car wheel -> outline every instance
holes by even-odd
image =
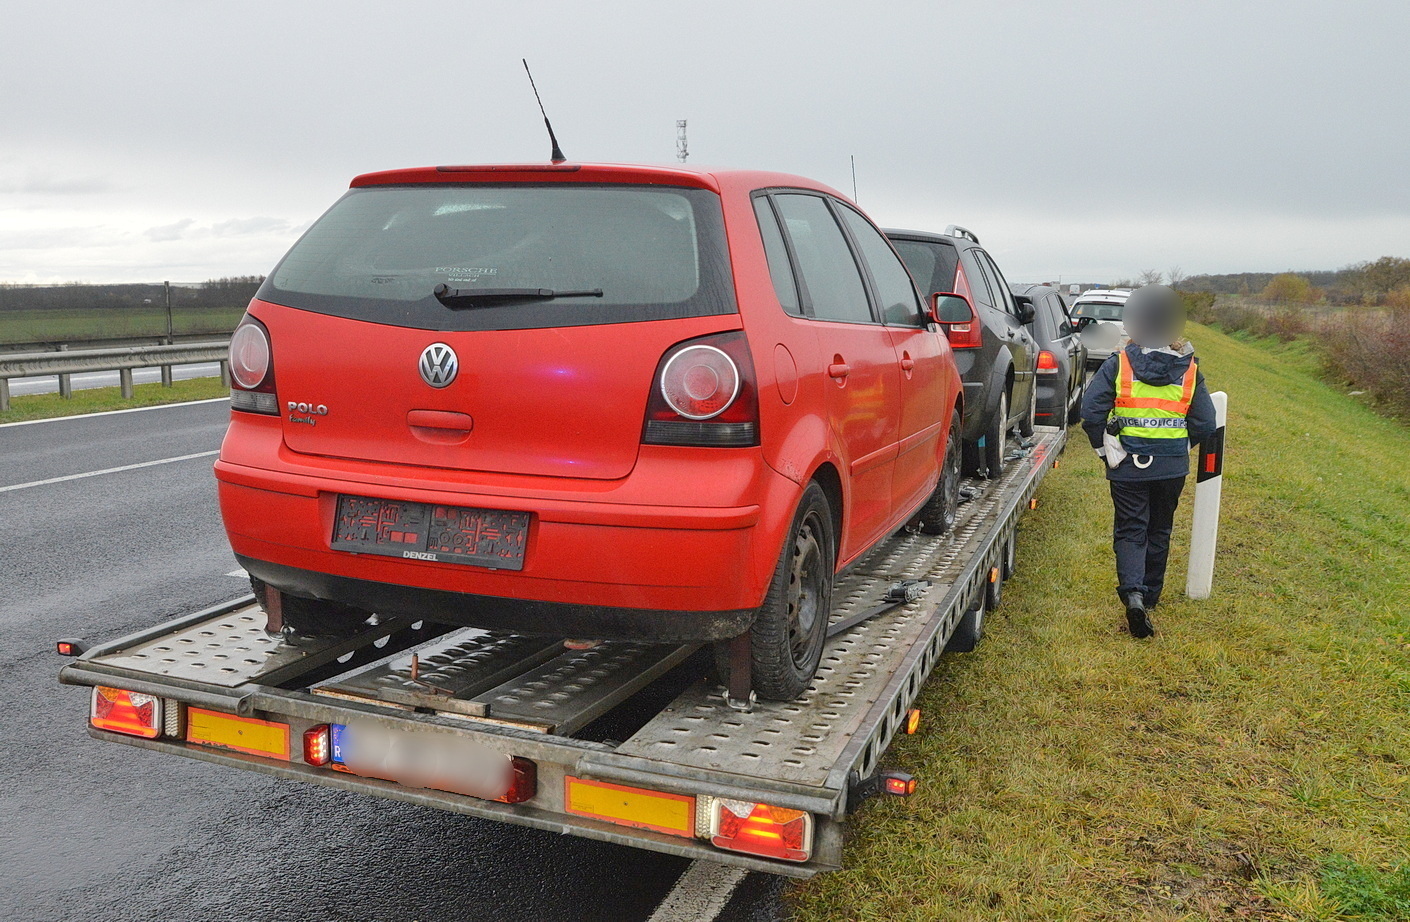
[[[937,535],[949,533],[954,526],[957,516],[961,470],[961,424],[959,411],[953,411],[939,481],[935,490],[922,508],[918,516],[922,532]]]
[[[983,438],[985,443],[982,450],[983,475],[988,479],[997,479],[1002,472],[1007,436],[1008,402],[1007,393],[1001,393],[997,410],[985,430]]]
[[[834,563],[834,541],[831,512],[826,496],[818,483],[810,483],[803,495],[762,606],[758,610],[751,634],[752,687],[760,698],[785,702],[797,698],[814,678],[822,654],[830,612]]]
[[[1030,386],[1030,394],[1026,414],[1019,424],[1018,429],[1021,436],[1026,437],[1033,436],[1035,427],[1037,395],[1036,390],[1036,380]]]
[[[349,636],[358,632],[370,616],[370,612],[332,601],[302,598],[281,592],[280,601],[285,634],[319,637],[338,637]],[[250,582],[258,603],[267,611],[268,605],[269,588],[263,581],[250,576]]]
[[[990,581],[986,582],[984,596],[986,609],[992,611],[998,608],[1002,600],[1004,582],[1006,577],[1005,572],[1004,560],[1001,558],[997,565],[991,569],[987,575]]]
[[[1002,562],[1002,577],[1006,580],[1011,578],[1015,575],[1017,563],[1016,554],[1016,531],[1010,533],[1005,545]]]
[[[985,618],[985,605],[982,596],[963,616],[945,646],[945,652],[964,653],[973,651],[982,638]]]

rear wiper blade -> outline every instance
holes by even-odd
[[[454,289],[442,283],[435,286],[433,293],[437,299],[447,306],[454,308],[459,306],[450,302],[462,302],[467,306],[513,301],[534,300],[549,300],[568,297],[604,297],[603,289],[559,290],[540,288],[488,288]]]

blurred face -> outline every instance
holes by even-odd
[[[1164,286],[1144,286],[1132,294],[1125,306],[1123,313],[1124,326],[1132,342],[1147,348],[1159,348],[1170,345],[1180,339],[1185,326],[1185,315],[1183,302],[1175,292]]]

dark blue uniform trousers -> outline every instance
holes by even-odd
[[[1141,481],[1109,480],[1114,509],[1113,542],[1118,580],[1118,593],[1124,604],[1128,593],[1135,591],[1143,593],[1146,605],[1151,605],[1160,595],[1163,588],[1174,515],[1185,481],[1184,477],[1170,479]]]

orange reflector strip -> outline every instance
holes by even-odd
[[[695,830],[695,797],[686,796],[576,778],[568,775],[565,780],[564,809],[569,813],[634,828],[646,829],[677,836],[693,837]]]
[[[905,726],[905,731],[908,735],[916,733],[920,724],[921,713],[919,709],[913,708],[908,711]]]
[[[994,567],[990,570],[988,582],[993,583],[997,583],[999,580],[1000,571],[998,567]]]
[[[1029,500],[1028,509],[1032,510],[1036,509],[1038,505],[1038,500],[1035,498]]]
[[[289,727],[284,724],[230,715],[192,707],[187,709],[187,741],[195,743],[219,747],[249,754],[276,758],[286,761],[290,759],[290,740]]]

